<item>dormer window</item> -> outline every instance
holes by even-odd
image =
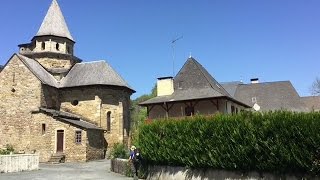
[[[60,46],[59,43],[56,43],[56,50],[59,51],[60,50]]]
[[[45,42],[42,42],[41,47],[42,50],[45,50]]]

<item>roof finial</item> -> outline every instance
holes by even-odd
[[[190,52],[189,57],[190,58],[192,58],[192,52]]]

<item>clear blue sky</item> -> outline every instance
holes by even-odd
[[[86,61],[106,59],[137,92],[133,98],[150,91],[155,82],[157,77],[172,75],[172,53],[171,40],[183,34],[183,39],[176,42],[176,72],[181,68],[191,52],[193,57],[198,60],[219,82],[242,80],[247,83],[251,77],[259,77],[261,82],[290,80],[301,96],[309,95],[309,89],[313,81],[320,73],[320,0],[314,0],[188,0],[157,0],[92,0],[88,1],[76,0],[58,0],[76,44],[75,54]],[[17,44],[28,43],[37,32],[52,0],[8,0],[2,2],[0,8],[0,64],[5,64],[12,54],[18,51]]]

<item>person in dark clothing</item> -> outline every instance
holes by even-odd
[[[134,146],[132,146],[130,150],[131,150],[130,154],[129,161],[134,177],[134,179],[138,179],[138,172],[140,164],[141,156],[138,149]]]

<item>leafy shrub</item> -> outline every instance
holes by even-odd
[[[111,158],[118,158],[127,159],[129,157],[127,148],[126,147],[126,146],[120,143],[115,143],[113,147],[110,154]]]
[[[12,152],[14,152],[14,149],[12,145],[7,144],[5,148],[6,149],[0,149],[0,155],[7,155],[11,153]]]
[[[287,172],[310,172],[319,173],[320,165],[320,135],[319,131],[320,127],[320,112],[306,113],[299,113],[279,111],[278,112],[258,113],[245,112],[234,116],[228,115],[217,115],[210,117],[203,117],[199,116],[177,120],[173,119],[169,120],[156,120],[152,123],[141,126],[137,140],[146,160],[152,164],[186,166],[194,168],[209,168],[248,171],[254,170],[258,171]]]

